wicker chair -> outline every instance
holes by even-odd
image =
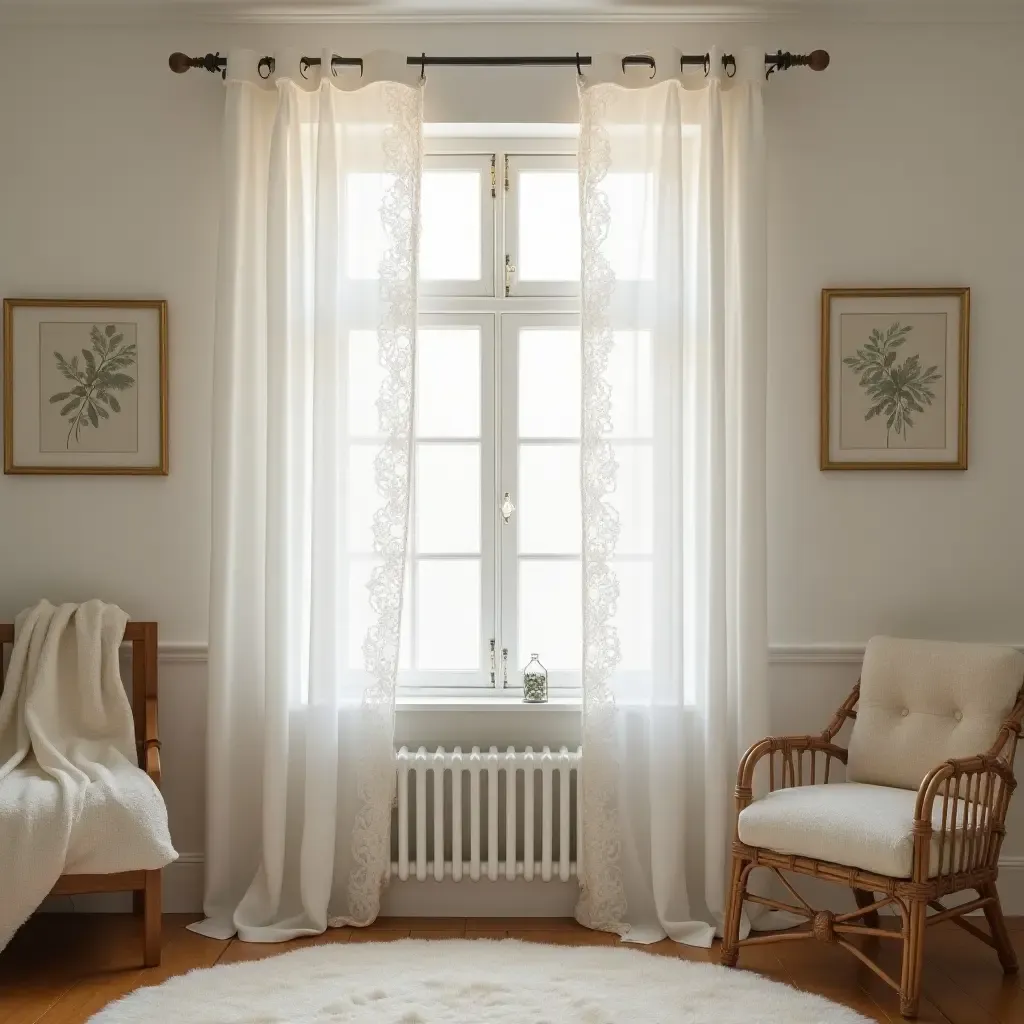
[[[723,965],[735,966],[743,946],[810,938],[838,943],[899,992],[902,1017],[915,1018],[919,1007],[926,928],[950,920],[995,949],[1005,973],[1017,972],[1017,959],[1003,918],[996,883],[1008,803],[1015,787],[1013,760],[1024,717],[1024,656],[1012,649],[876,637],[867,645],[860,682],[821,735],[770,737],[751,746],[740,763],[735,796],[738,813],[721,958]],[[825,879],[853,888],[857,909],[847,914],[813,909],[782,872]],[[743,901],[804,917],[807,928],[738,939]],[[898,982],[850,940],[856,935],[903,940],[902,973]],[[795,905],[747,892],[748,877],[756,866],[771,869],[795,901]],[[892,907],[902,918],[900,931],[881,928],[878,911]],[[978,897],[949,909],[940,898],[973,889]],[[766,768],[767,795],[754,801],[755,770]],[[833,742],[848,719],[854,722],[848,750]],[[986,932],[962,916],[983,909],[990,931]],[[847,766],[845,783],[834,779],[833,761]]]

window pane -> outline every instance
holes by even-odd
[[[416,627],[416,668],[422,671],[470,671],[479,669],[480,655],[480,625],[481,607],[480,564],[478,560],[417,560]]]
[[[619,583],[619,597],[616,603],[616,610],[611,620],[617,631],[620,644],[621,659],[617,668],[624,671],[650,670],[652,666],[652,624],[653,614],[652,581],[652,567],[650,562],[615,562],[612,567]]]
[[[609,205],[608,233],[603,245],[603,251],[608,260],[617,281],[652,280],[654,275],[654,186],[652,173],[614,172],[606,176],[600,187],[607,197]]]
[[[605,377],[611,388],[611,406],[612,436],[625,437],[653,437],[653,396],[651,370],[651,337],[648,331],[615,331]]]
[[[479,328],[420,328],[417,338],[416,431],[419,436],[438,437],[476,437],[480,436],[481,382]]]
[[[580,458],[578,444],[524,445],[520,447],[519,460],[518,531],[520,552],[528,554],[575,554],[581,551]]]
[[[580,437],[581,366],[580,333],[578,329],[545,329],[522,329],[518,334],[519,379],[518,383],[519,431],[521,437]]]
[[[481,540],[480,493],[480,447],[475,444],[418,444],[414,494],[417,554],[479,553]]]
[[[431,170],[423,173],[421,201],[421,234],[419,270],[421,281],[446,280],[475,281],[481,278],[481,174],[474,170]]]
[[[618,554],[651,554],[653,541],[653,454],[650,445],[614,445],[613,450],[617,465],[615,489],[604,498],[618,513],[620,530],[615,549]]]
[[[522,281],[578,281],[580,277],[580,236],[578,178],[576,171],[524,171],[518,176],[519,244],[517,278]]]
[[[348,381],[347,386],[348,410],[348,424],[351,435],[359,437],[380,435],[380,424],[377,402],[382,382],[386,373],[385,368],[380,365],[378,340],[375,330],[356,330],[349,333]]]
[[[375,566],[382,564],[378,558],[356,559],[350,564],[348,586],[348,667],[357,671],[366,667],[363,646],[369,627],[377,623],[378,617],[370,606],[368,584]],[[410,669],[411,627],[410,574],[407,570],[404,583],[403,610],[400,632],[399,670]]]
[[[377,172],[357,172],[346,175],[345,206],[346,251],[348,278],[362,280],[378,279],[380,266],[387,244],[387,239],[382,220],[382,209],[387,189],[392,185],[394,175]]]
[[[549,671],[581,672],[581,567],[578,561],[543,561],[530,559],[520,561],[519,584],[519,657],[522,663],[515,668],[520,672],[533,652],[537,652],[541,661]]]

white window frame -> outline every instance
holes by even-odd
[[[543,153],[505,152],[504,157],[504,207],[503,230],[505,260],[502,293],[509,297],[531,296],[566,297],[575,299],[578,305],[580,293],[580,282],[578,278],[574,281],[524,281],[520,278],[518,269],[520,261],[519,212],[520,178],[525,172],[546,170],[577,171],[577,161],[574,155]]]
[[[424,171],[460,171],[467,170],[477,172],[480,178],[481,274],[477,280],[433,280],[420,282],[420,297],[457,296],[491,296],[495,295],[494,251],[495,220],[494,201],[497,187],[496,178],[496,155],[492,153],[481,153],[443,154],[432,153],[424,155]]]
[[[514,349],[518,326],[579,326],[579,282],[530,282],[527,290],[512,287],[506,297],[504,260],[509,240],[517,211],[515,169],[576,166],[574,126],[559,126],[557,134],[516,135],[484,125],[452,126],[453,132],[428,125],[424,166],[489,168],[493,157],[495,170],[493,199],[488,188],[482,189],[482,266],[485,282],[431,282],[420,285],[419,320],[421,327],[466,324],[480,327],[481,342],[481,652],[478,672],[440,673],[399,670],[399,698],[416,700],[434,697],[443,699],[522,698],[522,670],[529,655],[518,652],[517,604],[518,556],[515,525],[503,526],[499,507],[505,490],[515,497],[518,487],[518,369]],[[580,698],[580,679],[553,673],[548,680],[552,697]],[[415,555],[415,523],[410,524],[410,566]],[[414,629],[414,609],[408,609],[402,625]],[[409,585],[408,600],[415,602],[414,586]],[[491,638],[495,641],[492,682]],[[510,172],[506,189],[506,156]],[[501,654],[507,649],[507,665]]]
[[[520,444],[518,414],[519,363],[518,358],[519,334],[524,329],[560,328],[579,329],[580,313],[536,313],[516,312],[502,315],[500,324],[501,382],[500,468],[502,493],[508,491],[516,501],[519,490],[519,458]],[[510,663],[518,666],[517,681],[532,652],[519,650],[519,569],[523,560],[581,562],[582,552],[574,554],[522,554],[519,549],[518,532],[514,516],[513,521],[500,527],[499,538],[501,546],[499,579],[501,588],[501,615],[500,632],[503,646],[507,648]],[[549,667],[548,690],[555,695],[580,692],[581,680],[578,674],[552,671]],[[579,442],[578,437],[532,437],[525,443],[538,446]],[[545,654],[539,651],[542,664]]]
[[[398,682],[400,689],[417,693],[429,692],[444,695],[490,690],[489,671],[489,638],[497,612],[495,575],[497,568],[494,495],[497,460],[494,448],[496,442],[495,411],[496,353],[494,316],[486,313],[421,313],[419,317],[419,328],[454,327],[470,327],[479,330],[481,378],[480,472],[481,532],[479,551],[481,575],[479,668],[475,671],[458,672],[454,671],[436,672],[416,669],[416,586],[419,563],[423,561],[463,560],[475,557],[467,554],[419,554],[416,549],[417,532],[415,518],[415,473],[411,500],[412,518],[410,522],[407,557],[408,575],[406,600],[410,603],[403,617],[403,629],[408,628],[408,648],[410,667],[400,668]],[[420,436],[414,422],[412,459],[415,465],[419,444],[461,444],[474,443],[473,439],[462,437]]]

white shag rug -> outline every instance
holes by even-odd
[[[94,1024],[393,1024],[862,1024],[867,1019],[844,1007],[748,972],[615,947],[566,947],[507,940],[476,939],[326,944],[258,961],[202,969],[135,992],[112,1004],[91,1019]]]

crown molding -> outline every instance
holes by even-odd
[[[216,0],[200,3],[187,0],[0,0],[0,24],[32,26],[86,25],[99,27],[176,26],[203,24],[368,24],[591,24],[791,24],[798,21],[813,25],[872,23],[891,24],[975,24],[1024,22],[1024,5],[1013,0],[779,0],[755,0],[745,3],[647,3],[624,7],[612,0],[553,2],[524,9],[523,3],[495,3],[486,11],[472,8],[472,0],[452,0],[448,4],[429,0],[405,0],[405,8],[382,12],[379,3],[332,3],[251,2],[247,0]]]

